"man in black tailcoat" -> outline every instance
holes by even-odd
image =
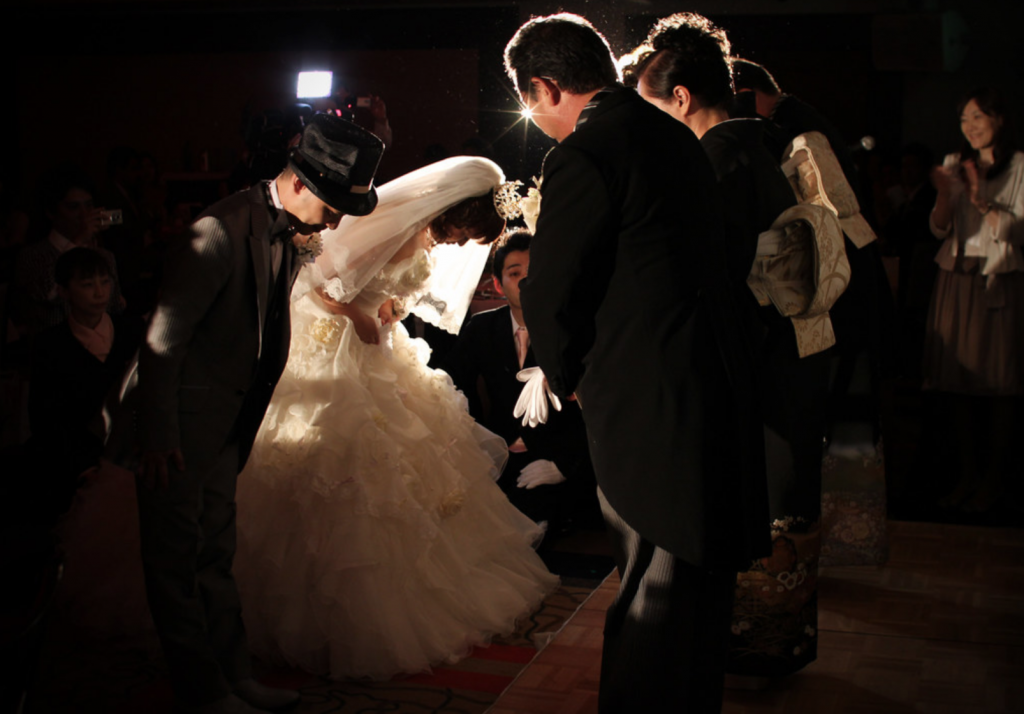
[[[138,485],[141,545],[149,604],[163,646],[178,712],[246,712],[287,708],[298,701],[298,693],[264,687],[252,679],[239,598],[231,571],[235,548],[235,486],[286,360],[290,336],[289,295],[300,264],[297,248],[323,227],[335,228],[344,214],[365,215],[377,205],[372,180],[384,146],[376,136],[331,114],[312,117],[282,174],[212,205],[192,226],[189,235],[169,257],[159,299],[113,430],[107,448],[116,455],[132,443],[141,451]]]
[[[537,360],[556,395],[577,397],[583,412],[603,509],[623,585],[607,616],[601,678],[601,714],[645,711],[718,712],[720,705],[736,571],[768,552],[768,512],[760,423],[752,404],[751,363],[741,336],[726,267],[721,202],[707,158],[692,131],[617,83],[618,74],[605,39],[583,18],[564,14],[534,19],[522,26],[505,50],[505,65],[535,123],[559,143],[544,160],[540,217],[532,246],[530,275],[522,287],[523,306]]]

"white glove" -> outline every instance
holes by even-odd
[[[553,485],[561,483],[566,480],[554,462],[542,459],[532,462],[523,468],[517,480],[517,488],[531,489],[541,485]]]
[[[544,375],[539,367],[532,367],[517,372],[517,379],[525,384],[513,411],[513,415],[517,418],[522,417],[523,426],[535,427],[539,424],[546,423],[548,416],[548,398],[557,411],[561,411],[561,404],[559,399],[547,386]]]

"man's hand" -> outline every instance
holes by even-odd
[[[529,490],[541,485],[553,485],[561,483],[566,480],[555,463],[549,460],[542,459],[530,463],[523,468],[517,480],[517,487]]]
[[[371,99],[370,109],[372,117],[379,122],[387,122],[387,111],[385,102],[378,95],[371,95],[370,99]]]
[[[88,210],[77,224],[73,234],[66,237],[77,246],[91,246],[97,234],[106,227],[102,223],[103,208],[95,207]]]
[[[180,472],[184,471],[185,467],[183,455],[178,447],[167,450],[147,451],[143,453],[137,472],[146,486],[151,489],[168,487],[169,481],[168,459],[172,460],[176,469]]]

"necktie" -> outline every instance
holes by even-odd
[[[529,338],[527,330],[525,327],[518,327],[515,334],[518,358],[520,368],[523,367],[528,349],[529,343]]]

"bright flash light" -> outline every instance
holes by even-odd
[[[523,119],[529,121],[533,118],[533,113],[531,109],[525,106],[520,113]]]
[[[315,71],[311,72],[300,72],[298,76],[297,91],[297,98],[317,98],[330,96],[332,87],[332,72],[328,71]]]

